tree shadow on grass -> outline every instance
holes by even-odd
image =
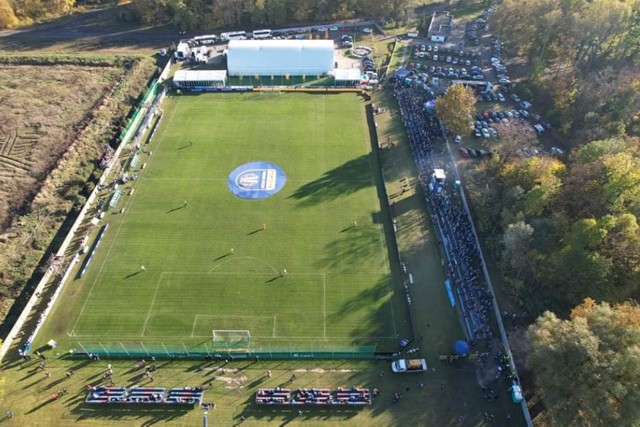
[[[359,226],[350,226],[348,229],[341,231],[336,239],[326,245],[324,257],[316,264],[316,268],[329,270],[352,269],[354,265],[358,265],[363,262],[380,253],[381,237],[379,229],[372,225],[363,225]]]
[[[371,177],[371,169],[372,167],[370,155],[367,154],[351,160],[335,168],[324,173],[324,175],[317,179],[301,186],[289,197],[298,201],[298,207],[310,207],[327,201],[331,201],[343,196],[351,194],[375,184]]]

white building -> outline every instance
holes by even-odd
[[[177,70],[173,77],[173,86],[180,89],[195,90],[203,90],[210,88],[223,87],[226,83],[226,70]]]
[[[233,40],[229,42],[227,56],[228,71],[230,76],[311,76],[324,75],[332,71],[334,67],[334,45],[332,40]]]
[[[334,79],[335,86],[354,87],[359,86],[363,80],[363,76],[358,68],[352,68],[350,69],[336,69],[333,71]]]

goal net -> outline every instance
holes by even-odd
[[[249,330],[217,330],[213,329],[212,332],[213,342],[215,346],[234,347],[249,347],[251,342],[251,336]]]

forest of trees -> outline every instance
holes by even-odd
[[[347,19],[356,17],[389,18],[399,23],[407,18],[407,8],[411,0],[212,0],[131,0],[133,18],[145,24],[171,24],[185,31],[204,30],[222,28],[255,28],[263,26],[279,26],[287,23]],[[76,3],[76,0],[0,0],[0,28],[12,28],[22,24],[27,24],[43,18],[58,16],[69,12]]]
[[[640,338],[640,308],[637,304],[627,303],[612,305],[606,303],[596,304],[593,300],[587,299],[573,310],[569,319],[563,321],[548,311],[528,330],[532,348],[528,363],[536,374],[536,380],[544,396],[545,402],[554,425],[563,426],[637,426],[640,419],[640,388],[637,381],[640,376],[640,348],[637,343]]]
[[[498,8],[493,17],[492,27],[509,49],[510,56],[525,58],[531,69],[528,80],[519,90],[525,95],[532,95],[544,109],[545,114],[558,128],[569,146],[576,146],[588,141],[628,135],[640,136],[640,75],[638,66],[640,59],[640,0],[533,0],[525,2],[518,0],[505,0]]]
[[[542,114],[554,120],[559,129],[556,143],[570,149],[567,159],[547,157],[523,158],[514,154],[519,149],[535,143],[535,139],[526,123],[499,130],[502,138],[491,147],[499,154],[476,168],[478,186],[470,186],[479,222],[509,284],[509,290],[519,303],[535,316],[548,309],[565,315],[586,297],[615,303],[640,296],[640,233],[637,220],[640,212],[640,0],[534,0],[525,4],[516,0],[505,0],[497,9],[493,24],[512,55],[524,59],[530,66],[530,77],[518,89],[532,94]]]
[[[532,99],[537,110],[553,123],[552,143],[566,148],[567,156],[521,157],[517,150],[539,144],[526,122],[499,128],[501,138],[490,146],[497,155],[471,169],[472,178],[467,181],[478,224],[485,236],[485,244],[495,256],[512,300],[538,320],[530,326],[528,335],[532,350],[527,359],[554,425],[636,425],[640,420],[640,392],[636,382],[640,372],[640,309],[636,302],[640,297],[640,0],[504,0],[498,7],[490,25],[501,38],[510,57],[525,65],[529,75],[515,89],[524,99]]]
[[[172,23],[182,30],[221,28],[256,28],[262,26],[279,26],[287,23],[345,19],[366,16],[377,18],[387,17],[397,21],[406,18],[406,10],[409,0],[389,0],[385,1],[373,0],[180,0],[133,0],[133,4],[140,19],[146,23]]]
[[[76,2],[75,0],[0,0],[0,29],[7,28],[13,28],[21,24],[29,24],[40,19],[59,16],[70,12]]]

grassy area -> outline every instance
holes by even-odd
[[[482,400],[474,365],[462,361],[451,364],[438,362],[438,355],[450,353],[453,342],[463,335],[454,310],[449,304],[444,287],[439,247],[429,223],[424,200],[418,188],[397,197],[402,177],[413,181],[417,176],[393,97],[386,90],[374,94],[374,102],[386,110],[375,118],[381,143],[392,142],[396,145],[373,156],[366,172],[369,181],[372,166],[382,164],[388,192],[394,202],[391,212],[398,225],[397,239],[400,255],[415,278],[411,290],[414,307],[413,316],[418,336],[412,346],[418,347],[433,370],[423,374],[392,375],[387,361],[368,362],[307,360],[216,363],[176,361],[159,363],[153,386],[212,385],[205,393],[205,401],[216,402],[216,409],[209,413],[209,422],[218,425],[237,425],[245,416],[244,426],[282,425],[371,426],[410,425],[483,425],[483,410],[496,414],[495,424],[502,424],[507,413],[514,416],[509,425],[522,425],[517,416],[518,408],[505,393],[490,402]],[[216,106],[221,95],[206,95],[169,99],[164,119],[149,149],[153,150],[133,196],[120,202],[127,210],[124,216],[112,216],[112,237],[117,231],[117,220],[125,219],[120,236],[132,239],[144,230],[146,223],[169,219],[183,224],[174,234],[189,233],[200,225],[184,220],[197,209],[199,220],[212,227],[220,211],[227,212],[224,235],[240,234],[242,243],[235,244],[235,258],[256,245],[255,239],[269,239],[268,233],[279,227],[277,220],[268,219],[269,228],[252,235],[245,235],[260,227],[263,219],[237,219],[233,216],[262,215],[260,209],[246,214],[230,196],[224,202],[234,203],[234,210],[219,201],[208,212],[198,205],[207,197],[219,197],[213,189],[217,173],[225,178],[229,168],[261,154],[285,168],[290,181],[303,166],[317,178],[326,176],[317,164],[334,158],[335,167],[344,154],[359,158],[370,151],[358,115],[363,105],[352,95],[342,104],[332,95],[255,95],[251,103],[270,105],[273,100],[291,96],[313,98],[313,102],[305,106],[317,115],[319,106],[351,111],[352,115],[336,113],[335,123],[321,128],[312,120],[302,121],[307,112],[289,112],[299,124],[296,137],[306,142],[303,149],[321,134],[331,135],[337,128],[354,127],[351,145],[337,140],[323,157],[315,151],[311,160],[297,159],[299,155],[282,136],[279,124],[284,118],[269,114],[254,114],[248,95],[229,95],[239,100],[234,116],[268,124],[273,131],[260,133],[265,152],[252,152],[240,136],[225,140],[229,159],[221,159],[210,150],[210,144],[219,143],[218,132],[228,135],[231,124],[219,122],[215,134],[194,141],[193,147],[178,150],[212,114],[221,114],[218,108],[189,108],[189,104]],[[164,422],[177,426],[191,426],[202,422],[202,411],[175,408],[97,407],[83,403],[86,385],[103,383],[102,375],[108,362],[67,359],[63,342],[56,350],[47,352],[46,371],[51,372],[51,378],[38,368],[38,361],[17,361],[13,351],[0,371],[1,409],[14,411],[15,417],[2,423],[9,426],[124,425],[148,425]],[[299,377],[290,387],[333,387],[355,385],[381,389],[371,408],[356,410],[303,409],[303,415],[289,408],[257,407],[252,400],[258,388],[285,385],[293,372]],[[346,203],[358,212],[367,211],[365,205],[353,207],[349,200],[375,205],[372,183],[354,193],[323,179],[314,198],[289,199],[291,181],[272,199],[242,202],[251,205],[278,201],[302,215],[312,214],[321,205],[333,206],[325,216],[346,215],[339,205]],[[55,316],[59,319],[73,320],[74,298],[88,290],[86,284],[75,281],[68,284]],[[143,384],[142,371],[134,369],[134,361],[112,361],[116,385]],[[192,179],[196,171],[181,166],[185,160],[194,163],[229,162],[224,174],[211,168],[209,181]],[[121,273],[131,274],[144,262],[148,273],[155,274],[149,257],[167,260],[156,245],[144,258],[127,258]],[[146,196],[145,183],[167,176],[184,182],[182,187]],[[105,240],[88,274],[94,274],[108,258],[125,259],[117,252],[137,250],[116,245],[108,257],[109,241]],[[131,278],[137,282],[128,286],[127,308],[117,312],[124,315],[136,308],[139,280],[148,280],[140,274]],[[184,308],[183,298],[202,306],[185,287],[163,300]],[[221,241],[219,225],[216,233],[206,232],[211,243],[207,247],[219,246],[221,252],[227,252],[229,244]],[[181,262],[192,267],[202,258],[195,249],[188,249]],[[41,339],[64,335],[64,322],[58,322],[60,328],[46,327]],[[181,195],[197,191],[197,183],[207,182],[210,189],[197,198]],[[65,387],[70,394],[54,402],[49,395]],[[351,307],[372,303],[368,297],[360,294]],[[345,251],[344,269],[359,265]],[[166,215],[165,211],[180,206],[186,196],[189,200],[188,207]],[[104,283],[117,298],[119,277],[114,282]],[[253,288],[236,298],[251,303]],[[394,284],[402,275],[391,262]],[[280,257],[271,246],[261,256]],[[382,261],[386,256],[377,248],[371,256]],[[393,405],[393,392],[403,392],[401,401]],[[287,144],[290,153],[282,153],[276,144]],[[248,130],[236,127],[234,132],[246,137]],[[182,107],[191,111],[192,118],[181,114]],[[64,375],[69,368],[76,372],[71,379]],[[330,238],[346,234],[333,229]],[[217,304],[207,292],[201,298]],[[165,237],[164,226],[154,238]],[[139,241],[134,247],[148,246],[149,242]],[[248,271],[258,272],[262,266],[251,266]],[[424,388],[416,388],[416,381],[424,381]],[[181,242],[172,254],[185,249]],[[275,245],[285,246],[287,240],[281,239]],[[176,123],[171,131],[170,113]],[[272,379],[266,376],[267,369],[273,371]],[[283,306],[290,306],[284,295]],[[125,234],[127,221],[131,232]],[[371,222],[366,228],[379,227]]]
[[[394,350],[400,335],[407,336],[402,295],[394,294],[373,172],[371,149],[362,99],[354,95],[317,96],[306,94],[229,94],[217,96],[185,96],[168,99],[163,106],[165,116],[150,147],[139,162],[148,164],[137,181],[120,187],[126,195],[113,212],[125,207],[124,215],[106,214],[110,227],[86,275],[67,284],[66,292],[39,338],[44,341],[54,337],[63,350],[91,343],[157,346],[210,346],[212,330],[250,330],[254,347],[298,346],[309,349],[335,345],[376,344],[379,349]],[[272,161],[285,171],[288,181],[281,192],[265,200],[240,200],[229,191],[227,177],[235,167],[256,160]],[[285,268],[289,274],[278,277]]]

